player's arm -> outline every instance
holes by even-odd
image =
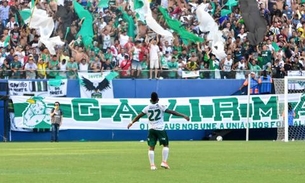
[[[142,117],[146,114],[142,112],[138,114],[132,121],[132,122],[129,123],[127,127],[128,129],[136,122]]]
[[[53,112],[55,112],[55,108],[54,107],[51,111],[50,116],[53,117],[55,113]]]
[[[168,109],[166,109],[165,112],[173,115],[182,117],[186,119],[188,121],[189,121],[189,117],[185,115],[175,111]]]

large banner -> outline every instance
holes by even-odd
[[[66,96],[67,92],[67,86],[68,80],[66,79],[51,79],[47,81],[46,80],[40,81],[39,80],[33,81],[28,81],[24,80],[20,81],[16,80],[8,80],[8,84],[9,92],[10,96],[39,96],[48,97],[46,96],[53,97],[59,97]]]
[[[79,72],[78,75],[80,82],[80,94],[81,98],[113,98],[114,94],[113,93],[112,79],[116,77],[118,74],[114,72],[107,72],[99,73],[101,72],[95,73],[89,73]]]
[[[54,101],[60,101],[64,116],[62,129],[103,129],[126,130],[127,125],[144,107],[150,103],[148,99],[105,99],[83,98],[63,98],[39,97],[13,96],[12,99],[14,104],[15,114],[15,120],[14,122],[16,127],[26,129],[48,127],[50,124],[50,111],[54,106]],[[215,129],[244,129],[247,125],[247,96],[231,96],[227,97],[213,97],[191,98],[165,99],[160,99],[160,104],[167,105],[169,109],[173,109],[190,116],[190,122],[185,121],[185,119],[171,115],[165,114],[164,118],[165,124],[165,129],[172,130],[192,130]],[[276,128],[282,126],[283,98],[277,95],[258,95],[256,96],[251,96],[250,104],[249,123],[249,128]],[[305,125],[305,97],[300,94],[295,94],[290,96],[289,100],[295,107],[295,125]],[[147,123],[147,116],[145,116],[131,128],[134,130],[145,130],[148,128]]]

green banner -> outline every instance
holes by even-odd
[[[79,98],[62,98],[40,97],[12,96],[15,112],[15,125],[19,128],[37,128],[41,124],[50,124],[50,111],[54,106],[54,101],[60,101],[64,117],[62,129],[104,129],[125,130],[129,122],[147,105],[149,105],[149,99],[109,99]],[[164,115],[165,129],[172,130],[193,130],[216,129],[244,129],[247,125],[247,96],[231,96],[227,97],[212,97],[190,98],[174,98],[160,99],[160,104],[167,105],[169,109],[172,109],[190,116],[190,122],[186,121],[182,118],[167,114]],[[283,104],[279,101],[283,101],[283,97],[276,95],[259,95],[257,96],[251,96],[250,102],[249,125],[250,128],[276,128],[282,126],[282,120]],[[294,125],[305,125],[305,108],[304,101],[305,97],[300,94],[295,94],[290,96],[289,100],[295,107],[295,114]],[[147,130],[147,117],[145,116],[139,122],[134,124],[133,130]]]

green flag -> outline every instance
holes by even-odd
[[[215,2],[211,2],[212,10],[212,15],[214,15],[215,14],[216,6]]]
[[[178,34],[185,44],[186,43],[192,42],[194,43],[199,42],[203,42],[203,38],[199,37],[196,35],[190,32],[184,28],[180,21],[173,19],[170,17],[167,11],[167,9],[163,8],[160,5],[159,9],[162,14],[165,21],[168,26],[174,31]]]
[[[228,9],[232,9],[233,6],[237,6],[238,5],[238,1],[236,0],[228,0],[226,4],[224,4],[230,8]]]
[[[67,26],[65,35],[64,40],[66,40],[67,36],[70,31],[70,27],[68,27]]]
[[[33,0],[31,0],[31,9],[26,9],[19,11],[19,12],[21,19],[20,21],[24,24],[24,21],[28,20],[31,16],[32,14],[32,10],[35,6],[35,1]],[[16,17],[15,19],[17,20]]]
[[[73,2],[74,9],[79,18],[79,19],[83,19],[83,21],[80,29],[77,35],[82,37],[82,40],[86,48],[91,47],[93,39],[94,34],[93,31],[93,18],[91,14],[88,10],[85,10],[83,6],[81,6],[78,2],[74,1]]]
[[[144,5],[143,1],[141,0],[134,0],[134,8],[135,10],[138,9],[142,8]]]
[[[15,22],[18,22],[19,24],[19,21],[17,13],[15,13]]]
[[[225,16],[232,13],[233,12],[229,9],[222,9],[221,12],[221,17]]]
[[[10,43],[10,36],[8,35],[5,40],[4,43],[4,47],[7,47]]]
[[[136,29],[135,27],[135,23],[133,17],[128,15],[126,11],[122,10],[122,8],[117,9],[120,10],[122,13],[122,19],[126,22],[127,22],[128,27],[127,28],[127,34],[128,36],[133,38],[134,40],[135,36],[134,30]]]
[[[119,75],[117,72],[110,72],[105,78],[109,81],[113,80],[115,78]]]
[[[34,8],[35,4],[35,0],[31,0],[31,9]]]
[[[103,8],[108,8],[109,4],[109,0],[100,0],[98,6],[98,7]]]
[[[23,21],[29,19],[31,16],[31,10],[30,9],[27,9],[19,11],[19,13],[21,17],[21,18]]]
[[[274,48],[275,52],[277,52],[281,49],[280,48],[275,42],[272,42],[272,47]]]

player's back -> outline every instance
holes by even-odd
[[[147,114],[149,123],[149,129],[163,130],[164,128],[164,121],[163,119],[164,113],[167,108],[166,106],[155,103],[157,104],[151,104],[145,107],[142,112],[146,114]]]

